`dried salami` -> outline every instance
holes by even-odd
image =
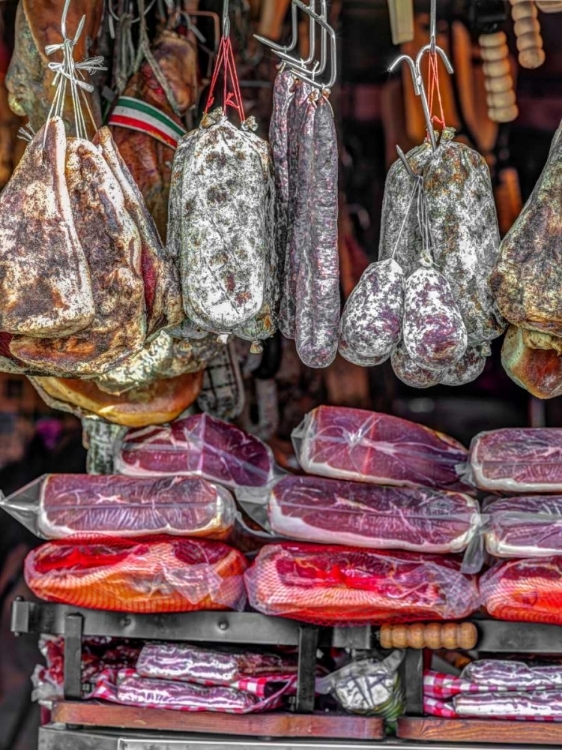
[[[296,345],[299,356],[305,365],[316,368],[327,367],[334,359],[337,353],[340,312],[338,231],[338,159],[337,136],[331,107],[326,97],[321,97],[316,104],[314,115],[314,132],[312,148],[312,169],[309,179],[309,188],[306,195],[308,223],[297,276]]]
[[[422,368],[435,369],[442,369],[456,363],[464,354],[467,347],[467,331],[447,279],[433,267],[421,266],[405,282],[405,299],[403,333],[405,347],[410,357]]]
[[[340,323],[340,338],[339,351],[342,356],[356,364],[361,364],[356,360],[372,361],[375,365],[385,361],[399,342],[402,334],[402,321],[404,309],[404,271],[393,258],[383,261],[373,263],[367,268],[346,303]]]
[[[440,380],[441,384],[449,386],[459,386],[464,385],[477,379],[483,371],[485,366],[486,360],[491,353],[489,345],[469,347],[461,359],[446,369],[442,375]]]
[[[393,352],[391,356],[391,362],[394,373],[402,382],[411,387],[420,388],[426,388],[434,386],[440,382],[444,370],[431,370],[423,367],[410,357],[403,344],[400,344]]]

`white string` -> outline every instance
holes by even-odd
[[[401,227],[400,228],[396,242],[394,248],[390,257],[393,259],[395,255],[407,221],[415,198],[421,186],[421,178],[417,177],[410,195],[408,204]]]

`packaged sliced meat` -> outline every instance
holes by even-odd
[[[316,368],[327,367],[334,359],[337,353],[340,310],[338,230],[338,156],[337,137],[332,109],[327,99],[323,96],[309,106],[314,108],[314,127],[311,141],[304,129],[300,135],[309,141],[299,152],[299,171],[306,170],[308,178],[308,187],[298,197],[297,221],[304,231],[299,235],[295,226],[295,239],[299,242],[300,260],[298,264],[296,292],[296,317],[295,338],[298,355],[305,365]],[[299,191],[306,180],[299,178]],[[301,151],[310,156],[301,159]],[[304,211],[301,222],[298,217]]]
[[[300,426],[293,431],[293,440],[296,454],[304,471],[312,474],[371,483],[404,486],[421,486],[446,489],[467,488],[459,481],[459,471],[466,463],[468,451],[456,440],[418,424],[390,415],[345,407],[320,406],[307,414]]]
[[[13,355],[37,371],[65,377],[101,374],[143,347],[146,335],[146,314],[142,268],[142,248],[140,235],[137,226],[126,209],[121,187],[96,146],[82,139],[69,138],[66,149],[66,180],[70,197],[70,205],[77,233],[84,250],[89,266],[96,313],[92,323],[81,331],[68,338],[46,338],[14,337],[10,344],[10,350]]]
[[[560,178],[562,174],[562,127],[558,128],[554,136],[547,161],[540,177],[519,216],[501,243],[500,255],[492,279],[493,288],[499,308],[509,322],[521,328],[534,329],[562,337],[562,307],[559,293],[560,265],[557,261],[562,233],[562,220],[559,209],[560,201]]]
[[[411,359],[422,368],[437,369],[451,366],[463,356],[467,347],[467,331],[448,280],[434,268],[423,266],[415,271],[405,282],[403,333],[404,346]]]
[[[491,691],[508,691],[523,692],[541,690],[562,689],[562,671],[559,665],[531,666],[523,662],[497,659],[481,659],[473,662],[463,669],[461,677],[482,688],[486,688]]]
[[[179,221],[181,237],[180,266],[184,311],[190,319],[208,330],[225,333],[245,324],[261,310],[264,300],[266,277],[271,245],[274,241],[273,212],[274,191],[272,169],[264,170],[262,151],[256,144],[256,137],[250,132],[253,125],[250,121],[239,129],[228,120],[220,109],[204,117],[200,128],[184,137],[179,144],[185,143],[186,149],[178,148],[173,161],[180,160],[181,180],[171,182],[171,204],[179,199],[172,194],[179,189],[180,216],[171,215],[170,221]]]
[[[396,261],[391,258],[385,261],[373,263],[366,269],[357,285],[346,302],[340,323],[340,340],[339,351],[343,357],[356,364],[360,364],[355,358],[376,360],[375,364],[380,364],[387,359],[401,339],[404,302],[404,272]]]
[[[391,363],[394,374],[407,386],[421,389],[431,387],[437,385],[440,381],[446,369],[429,369],[420,365],[417,360],[413,359],[409,354],[402,341],[391,354]]]
[[[222,543],[198,539],[184,539],[163,536],[147,540],[128,540],[116,538],[89,544],[67,540],[48,542],[30,552],[25,561],[25,580],[32,592],[41,599],[86,608],[141,613],[187,612],[205,610],[243,609],[245,601],[243,574],[247,566],[244,555]]]
[[[485,542],[488,553],[496,557],[505,558],[547,557],[554,555],[562,555],[562,496],[522,496],[497,499],[486,510]]]
[[[259,682],[261,677],[271,677],[283,682],[297,674],[297,660],[288,656],[284,657],[278,655],[235,651],[231,649],[218,650],[189,645],[170,643],[149,643],[142,648],[135,669],[142,677],[199,683],[206,685],[238,686],[243,680]]]
[[[480,582],[481,602],[490,616],[504,620],[537,622],[562,625],[562,557],[551,557],[547,559],[535,558],[500,562],[482,575]]]
[[[505,428],[478,434],[471,442],[467,478],[482,490],[521,493],[551,493],[562,492],[562,428]]]
[[[427,620],[458,619],[468,616],[478,608],[479,598],[475,579],[462,575],[457,558],[433,556],[410,552],[378,552],[347,547],[312,545],[286,542],[263,547],[245,577],[250,605],[263,614],[293,618],[313,623],[331,625],[375,624]]]
[[[548,399],[562,395],[562,339],[543,332],[532,331],[511,325],[508,329],[504,338],[501,354],[502,365],[506,373],[516,384],[530,392],[535,398]]]
[[[462,694],[452,700],[457,717],[465,717],[521,720],[538,719],[545,719],[562,721],[562,690],[539,690],[533,691],[516,693]]]
[[[60,118],[53,118],[37,132],[0,197],[0,235],[2,239],[0,257],[0,330],[10,333],[39,337],[54,337],[67,336],[83,329],[93,321],[95,309],[89,269],[84,249],[77,234],[65,172],[65,163],[67,142],[64,123]]]
[[[141,537],[157,534],[166,534],[197,537],[225,538],[233,528],[236,510],[232,496],[226,489],[212,484],[203,479],[175,477],[152,479],[133,478],[117,475],[50,474],[40,478],[8,497],[0,500],[0,506],[38,535],[47,539],[60,539],[68,537],[91,539],[110,536],[129,537]]]
[[[149,428],[127,432],[117,449],[116,471],[132,476],[197,476],[229,486],[264,486],[273,478],[274,464],[273,457],[269,448],[257,438],[244,432],[233,425],[206,414],[199,414],[177,420],[168,426]]]
[[[422,488],[392,488],[306,476],[286,476],[274,485],[268,499],[268,520],[273,532],[292,539],[330,544],[344,544],[373,549],[400,549],[431,553],[455,553],[466,549],[480,523],[479,506],[476,500],[460,493],[451,493]]]

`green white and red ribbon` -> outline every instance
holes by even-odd
[[[157,140],[174,149],[176,148],[179,140],[187,131],[172,118],[156,107],[136,98],[125,96],[121,96],[109,118],[108,125],[128,128],[135,131],[147,133]]]

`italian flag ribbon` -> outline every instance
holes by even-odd
[[[123,96],[118,99],[108,121],[108,125],[123,127],[133,130],[146,133],[173,149],[175,149],[179,140],[187,131],[172,118],[154,106],[132,97]]]

